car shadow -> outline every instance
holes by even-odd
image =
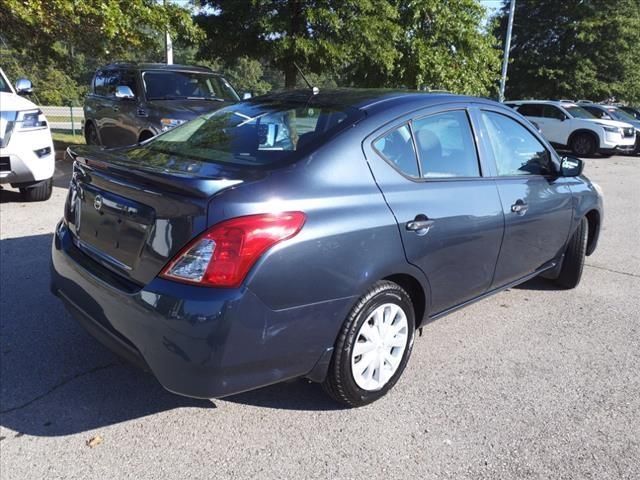
[[[53,179],[53,186],[59,188],[68,189],[72,171],[72,167],[73,165],[71,161],[64,159],[56,161]],[[19,191],[19,190],[12,187],[10,189],[8,185],[0,186],[0,204],[5,203],[16,203],[27,202]]]
[[[52,233],[0,240],[0,330],[2,337],[0,352],[0,425],[15,431],[15,435],[58,436],[86,431],[175,409],[188,408],[210,409],[216,406],[213,401],[185,398],[166,391],[153,376],[125,363],[95,340],[67,313],[62,304],[49,290],[49,268]],[[297,381],[263,388],[259,390],[225,398],[225,402],[252,405],[270,408],[304,410],[332,410],[342,408],[323,394],[319,385]]]
[[[551,280],[540,277],[534,277],[534,278],[511,288],[522,290],[549,291],[559,290],[561,287],[558,286]]]

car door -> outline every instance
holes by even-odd
[[[566,179],[557,175],[558,162],[554,154],[530,128],[506,111],[483,109],[476,112],[482,133],[484,152],[493,159],[494,173],[503,208],[505,223],[504,237],[496,269],[492,288],[501,287],[549,266],[561,255],[566,244],[573,213],[571,192]]]
[[[115,97],[115,89],[119,80],[119,75],[117,70],[109,69],[105,69],[96,76],[95,85],[95,121],[101,143],[106,146],[113,146],[118,145],[117,140],[117,121],[118,109]]]
[[[568,117],[564,112],[554,105],[546,104],[543,107],[542,115],[544,119],[544,130],[542,130],[545,139],[552,143],[562,145],[567,145],[570,133],[567,127],[568,123],[567,121]]]
[[[462,105],[442,111],[428,110],[417,116],[400,120],[392,127],[372,135],[363,144],[371,169],[384,196],[397,221],[407,260],[421,269],[428,279],[431,292],[430,313],[434,315],[480,295],[487,291],[491,283],[503,233],[503,213],[495,182],[483,177],[473,133],[466,110]]]

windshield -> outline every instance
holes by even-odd
[[[610,115],[617,120],[626,121],[630,121],[635,122],[637,121],[635,117],[621,109],[617,108],[609,108],[607,110]]]
[[[575,118],[592,119],[596,117],[589,112],[583,108],[578,106],[563,106],[566,111],[570,113],[571,116]]]
[[[0,92],[11,93],[12,93],[11,87],[10,86],[6,80],[3,74],[0,74]]]
[[[238,101],[239,97],[233,88],[223,77],[208,73],[179,71],[151,70],[143,72],[142,76],[146,93],[148,100],[194,99]]]
[[[138,149],[138,153],[132,151],[132,156],[154,152],[168,154],[169,157],[186,158],[208,162],[239,165],[267,166],[282,162],[297,161],[309,148],[320,145],[333,135],[359,120],[364,114],[357,109],[309,103],[295,103],[265,99],[236,104],[197,118],[183,125],[156,137]]]

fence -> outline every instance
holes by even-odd
[[[77,133],[81,133],[84,119],[83,107],[61,106],[41,106],[40,108],[48,120],[50,128],[56,130],[60,130],[71,131],[74,135]]]

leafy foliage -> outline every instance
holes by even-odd
[[[638,65],[638,47],[640,43],[640,0],[618,0],[614,2],[606,2],[599,0],[518,0],[516,5],[509,73],[506,93],[509,98],[583,98],[602,100],[614,97],[621,100],[640,102],[640,69]],[[495,31],[502,39],[506,28],[506,6],[496,23]]]

